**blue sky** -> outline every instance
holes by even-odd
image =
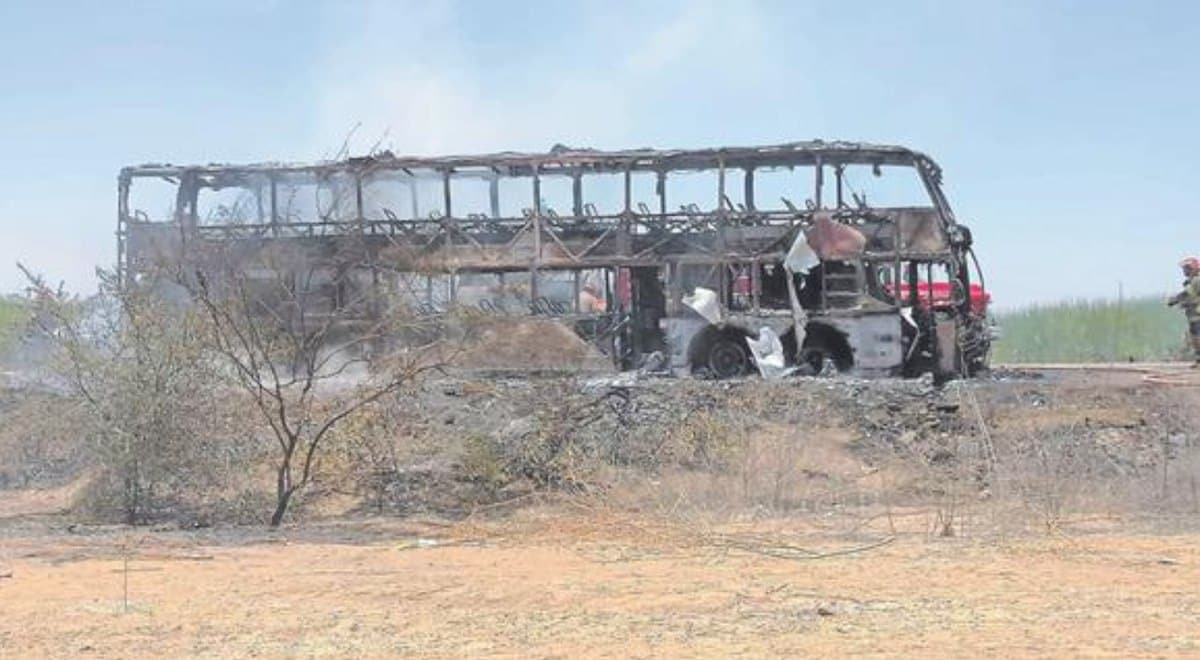
[[[769,143],[816,138],[907,144],[932,154],[946,169],[946,188],[959,218],[972,226],[992,290],[1002,306],[1075,297],[1164,292],[1176,287],[1178,257],[1200,251],[1200,233],[1195,214],[1200,133],[1194,122],[1200,102],[1200,4],[1184,2],[773,2],[765,0],[674,2],[314,2],[210,0],[206,2],[4,2],[0,10],[0,227],[0,292],[20,288],[17,260],[83,291],[93,286],[92,269],[115,258],[115,176],[121,165],[144,162],[311,160],[333,153],[356,124],[352,145],[362,151],[380,139],[396,153],[472,152],[505,149],[545,150],[555,143],[605,148]]]

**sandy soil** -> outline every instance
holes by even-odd
[[[730,536],[695,533],[632,518],[558,512],[531,521],[461,525],[380,522],[368,532],[335,530],[197,536],[175,532],[8,533],[0,542],[0,589],[0,657],[278,656],[603,657],[842,655],[1162,657],[1200,655],[1200,535],[1134,536],[1108,533],[983,542],[903,533],[892,542],[862,551],[818,558],[772,557],[762,552],[781,544],[821,552],[851,549],[887,539],[881,533],[839,538],[792,520],[741,526]],[[130,547],[127,571],[122,547]],[[128,579],[128,611],[122,594]]]
[[[455,360],[456,365],[468,369],[522,369],[527,370],[554,369],[575,369],[611,371],[612,361],[577,335],[570,327],[559,321],[500,318],[492,319],[483,327],[478,341],[467,347],[465,352]]]

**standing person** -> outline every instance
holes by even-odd
[[[580,313],[589,314],[602,313],[606,311],[605,301],[598,294],[597,288],[593,283],[589,282],[584,284],[579,294],[579,298],[578,305]]]
[[[1179,263],[1185,278],[1182,292],[1173,297],[1168,301],[1168,305],[1182,307],[1187,319],[1191,346],[1194,352],[1195,360],[1192,368],[1200,368],[1200,257],[1188,257]]]

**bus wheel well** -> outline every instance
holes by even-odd
[[[806,325],[803,346],[799,356],[796,355],[795,330],[788,330],[781,338],[788,362],[803,366],[809,366],[814,372],[818,372],[823,368],[825,360],[830,360],[839,371],[849,371],[854,365],[854,353],[845,333],[830,325],[814,321]]]
[[[693,373],[706,373],[715,378],[728,378],[748,374],[753,366],[746,338],[752,336],[750,332],[741,327],[729,325],[709,325],[695,335],[689,343],[688,352],[688,361]]]

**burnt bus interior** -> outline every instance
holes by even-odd
[[[163,260],[181,259],[190,244],[284,245],[331,272],[353,269],[358,283],[434,315],[461,304],[493,314],[529,314],[559,318],[607,353],[622,368],[640,368],[653,357],[664,370],[723,377],[752,373],[755,367],[745,340],[768,326],[780,336],[788,362],[808,371],[826,368],[895,375],[971,373],[987,366],[986,294],[967,228],[957,223],[941,188],[941,170],[930,157],[903,147],[816,141],[749,148],[602,151],[558,146],[546,153],[502,153],[475,156],[407,157],[386,153],[317,164],[204,165],[198,166],[145,165],[123,168],[118,179],[118,261],[122,278],[139,278]],[[804,272],[790,274],[783,266],[784,255],[820,221],[854,229],[864,239],[861,251],[845,258],[820,259]],[[720,319],[705,318],[686,303],[696,289],[713,291],[722,313]],[[343,281],[314,297],[332,310],[347,298]],[[350,241],[365,258],[344,264],[329,245]],[[796,346],[796,311],[805,317],[803,345]],[[319,276],[305,286],[323,287]]]

